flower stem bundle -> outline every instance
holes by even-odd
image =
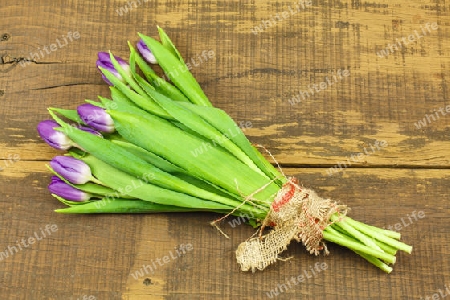
[[[251,216],[248,223],[259,228],[259,236],[242,243],[237,249],[236,256],[242,270],[262,270],[281,258],[281,254],[292,240],[301,241],[311,254],[328,253],[325,241],[330,241],[348,248],[384,271],[391,273],[398,249],[411,254],[412,247],[400,242],[400,234],[355,221],[347,216],[347,206],[320,197],[313,191],[300,186],[295,178],[287,178],[267,161],[249,141],[239,127],[223,110],[213,107],[166,33],[159,27],[160,41],[141,34],[136,50],[130,43],[130,56],[128,61],[105,52],[99,53],[98,67],[111,92],[109,98],[99,97],[99,101],[87,100],[75,110],[56,108],[48,108],[53,120],[45,120],[38,125],[38,133],[51,147],[68,151],[65,156],[57,156],[50,163],[49,168],[54,175],[49,186],[52,195],[68,207],[56,210],[60,213],[146,213],[208,211],[237,216]],[[151,64],[158,64],[171,81],[166,81],[153,70]],[[273,228],[264,235],[264,228]]]

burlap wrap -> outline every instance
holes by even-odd
[[[278,193],[275,198],[270,210],[263,223],[261,229],[261,233],[265,226],[269,225],[274,227],[269,233],[260,237],[252,238],[240,244],[236,252],[237,261],[240,265],[242,271],[247,271],[251,269],[252,271],[261,270],[280,259],[279,254],[284,251],[293,239],[303,243],[306,247],[307,251],[313,254],[318,255],[322,249],[327,254],[329,253],[323,240],[323,230],[332,223],[330,220],[331,215],[338,212],[343,217],[347,212],[347,207],[344,205],[338,205],[333,201],[319,197],[314,191],[299,186],[295,178],[289,178],[289,180]]]

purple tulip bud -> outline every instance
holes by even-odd
[[[51,183],[49,184],[48,188],[51,193],[63,198],[67,200],[80,202],[84,201],[88,201],[90,199],[91,195],[75,188],[66,183],[60,179],[56,176],[53,176],[52,179]]]
[[[141,38],[141,40],[137,43],[137,48],[140,53],[146,61],[152,64],[157,64],[157,61],[155,57],[151,51]]]
[[[54,129],[60,127],[58,123],[52,120],[46,120],[39,123],[37,127],[38,132],[41,138],[48,144],[52,147],[61,150],[67,150],[74,145],[73,141],[68,138],[63,132],[57,131]]]
[[[60,178],[56,176],[52,176],[51,179],[51,183],[55,182],[59,182],[62,180]]]
[[[63,177],[70,182],[74,184],[84,184],[92,179],[92,174],[90,168],[86,163],[82,161],[69,156],[56,156],[50,161],[50,165],[54,171]]]
[[[110,58],[110,54],[107,52],[99,52],[98,55],[98,59],[96,63],[96,64],[98,68],[100,67],[105,69],[112,73],[113,75],[123,82],[124,82],[123,78],[115,68]],[[122,68],[131,76],[131,72],[129,64],[125,61],[119,57],[115,56],[114,57]],[[107,84],[112,86],[113,85],[102,73],[102,77]]]
[[[102,138],[103,138],[103,135],[99,132],[91,128],[83,126],[78,126],[80,127],[76,127],[81,130],[98,136]]]
[[[102,108],[91,104],[84,104],[79,106],[78,106],[77,110],[78,114],[84,123],[100,131],[107,132],[114,132],[115,129],[113,120],[109,114]]]

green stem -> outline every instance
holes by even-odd
[[[100,181],[94,177],[93,176],[90,178],[90,182],[91,181],[99,185],[103,185],[101,181]]]
[[[336,215],[331,216],[331,221],[334,222],[333,225],[339,226],[351,236],[355,238],[367,246],[377,250],[382,251],[380,247],[369,237],[364,234],[351,226],[347,223],[346,222],[346,218],[342,219],[341,219]]]
[[[375,239],[372,240],[385,252],[392,255],[396,255],[397,251],[397,249],[391,246],[387,245],[386,244]],[[359,240],[357,240],[352,237],[345,231],[340,227],[338,226],[330,226],[334,229],[343,235],[345,235],[345,237],[350,238],[357,242]]]
[[[377,267],[388,273],[392,272],[392,268],[377,258],[362,252],[353,250],[356,253],[366,260],[370,263],[371,263]],[[336,229],[331,228],[331,225],[329,229],[330,234],[332,234],[338,237],[345,239],[353,240],[354,242],[359,243],[357,240],[347,235],[347,233],[338,230],[342,230],[337,226],[336,225]]]
[[[365,227],[372,230],[380,233],[384,235],[398,240],[401,238],[401,234],[398,232],[390,230],[387,230],[366,224],[352,219],[348,217],[347,218],[347,222],[348,222],[353,225],[352,226],[356,228]]]
[[[383,262],[377,258],[367,254],[360,251],[353,251],[356,253],[366,260],[382,270],[388,273],[390,273],[393,269]],[[348,235],[348,233],[344,231],[340,227],[336,226],[336,228],[332,228],[332,226],[330,226],[330,232],[333,234],[345,239],[353,240],[353,241],[358,243],[358,240]],[[396,254],[390,253],[388,253],[394,255]]]
[[[367,235],[372,236],[373,238],[378,240],[388,245],[398,249],[407,252],[409,255],[412,251],[412,246],[410,246],[397,240],[384,235],[379,232],[367,227],[368,226],[360,226],[357,224],[353,225],[355,226],[359,226],[356,228]],[[346,217],[345,219],[344,217],[344,222],[347,221],[351,220],[350,218]],[[352,222],[348,222],[349,226]]]
[[[374,257],[358,251],[353,251],[374,265],[387,273],[391,273],[393,269],[393,268],[389,266],[377,258]]]
[[[374,249],[360,243],[355,242],[350,239],[334,234],[330,226],[328,226],[323,232],[323,236],[325,240],[335,243],[348,248],[352,250],[361,252],[383,260],[383,261],[394,264],[396,260],[395,256],[392,255],[379,250]]]

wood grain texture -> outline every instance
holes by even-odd
[[[293,7],[298,1],[136,1],[137,6],[120,16],[117,10],[128,5],[126,1],[66,1],[60,5],[48,0],[25,2],[2,0],[0,13],[0,252],[37,233],[48,224],[57,224],[57,231],[0,262],[0,290],[3,299],[82,299],[83,295],[101,299],[266,299],[269,291],[318,262],[327,264],[328,269],[279,295],[277,299],[419,299],[450,286],[448,261],[450,173],[450,115],[435,112],[449,105],[450,51],[450,3],[440,0],[427,1],[381,0],[369,2],[355,0],[318,1],[256,34],[251,30]],[[234,258],[236,246],[254,233],[250,226],[230,226],[231,219],[222,222],[222,228],[231,236],[228,241],[207,224],[219,216],[214,214],[62,216],[53,212],[59,205],[45,190],[50,177],[44,164],[58,153],[39,141],[35,128],[39,121],[48,117],[46,107],[74,108],[85,100],[109,94],[95,67],[96,53],[111,49],[116,55],[127,56],[127,40],[137,42],[136,31],[156,36],[156,25],[162,26],[172,38],[186,60],[195,59],[205,50],[213,50],[216,56],[191,70],[214,105],[225,110],[238,122],[251,122],[252,127],[245,131],[252,141],[264,145],[282,165],[286,174],[298,176],[304,185],[317,190],[321,195],[342,201],[352,207],[351,215],[356,219],[380,226],[393,226],[415,211],[423,211],[426,217],[401,229],[403,239],[414,246],[413,255],[399,255],[393,274],[385,275],[349,251],[330,244],[331,255],[327,257],[308,256],[301,245],[291,245],[285,255],[294,257],[255,274],[240,272]],[[137,279],[131,275],[142,268],[190,243],[194,249]],[[434,22],[439,27],[385,57],[379,57],[380,51]],[[22,67],[19,62],[70,33],[78,32],[80,37]],[[290,99],[333,77],[340,70],[348,70],[350,75],[318,92],[311,93],[294,106],[289,103]],[[348,160],[352,164],[329,177],[326,170]],[[380,150],[369,151],[376,141],[386,141],[387,146]],[[359,162],[351,161],[352,156],[365,150],[367,154]],[[420,120],[426,123],[419,129],[415,124]]]

